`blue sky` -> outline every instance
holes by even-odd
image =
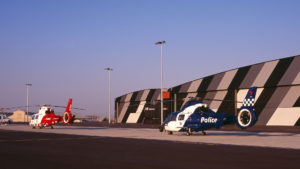
[[[164,47],[164,85],[168,88],[196,79],[235,68],[266,61],[300,54],[299,40],[300,36],[300,1],[284,0],[180,0],[100,0],[96,1],[86,0],[0,0],[0,59],[1,63],[0,72],[0,106],[5,107],[26,105],[26,90],[25,83],[32,83],[30,90],[30,105],[45,104],[65,105],[69,96],[74,99],[73,107],[83,107],[88,109],[83,114],[107,115],[108,93],[108,74],[104,71],[104,67],[112,67],[112,99],[121,95],[138,90],[152,88],[160,88],[160,47],[153,44],[157,41],[166,40]],[[31,110],[36,111],[37,107]]]

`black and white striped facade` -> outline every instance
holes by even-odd
[[[160,100],[161,90],[159,89],[145,89],[147,90],[143,90],[130,93],[126,94],[115,99],[115,118],[118,123],[159,123],[160,121]],[[165,92],[168,89],[164,89]]]
[[[163,104],[166,108],[165,113],[167,114],[173,111],[179,110],[188,99],[190,97],[200,97],[212,110],[219,112],[225,112],[229,114],[234,114],[237,108],[241,107],[244,98],[249,87],[256,86],[258,87],[255,101],[254,102],[254,107],[259,117],[256,125],[279,126],[291,126],[300,125],[300,55],[298,56],[290,57],[261,63],[248,66],[242,67],[213,75],[202,78],[179,85],[167,90],[171,92],[171,99]],[[150,90],[144,90],[128,94],[120,97],[115,100],[119,110],[118,122],[130,122],[141,123],[144,115],[142,108],[144,106],[139,107],[135,110],[128,111],[125,106],[133,103],[131,101],[147,104],[154,100],[150,98],[145,99],[140,96],[139,97],[135,96],[133,100],[131,99],[135,95],[141,95],[146,98],[146,94],[155,89]],[[160,109],[157,108],[156,112],[160,113]],[[155,99],[159,100],[157,95]],[[236,105],[235,98],[238,102]],[[138,119],[133,121],[130,119]],[[160,89],[157,89],[159,94]],[[133,117],[134,115],[139,117]]]

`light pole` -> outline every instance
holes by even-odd
[[[28,83],[26,84],[25,84],[27,88],[27,107],[26,120],[28,123],[28,119],[29,105],[29,87],[33,85],[29,83]],[[25,116],[24,118],[24,123],[25,121]]]
[[[108,102],[109,116],[109,125],[111,122],[111,86],[110,82],[111,84],[110,80],[111,82],[110,77],[110,72],[114,70],[113,69],[108,67],[103,70],[109,71],[108,72],[108,77],[109,75],[108,84],[109,87],[108,92]]]
[[[159,41],[154,44],[156,45],[160,45],[161,49],[161,124],[163,124],[163,49],[162,47],[164,43],[165,45],[166,41]]]

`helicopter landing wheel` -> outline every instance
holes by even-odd
[[[188,136],[189,136],[193,133],[192,132],[191,128],[189,128],[186,134]]]
[[[163,132],[164,128],[163,126],[160,126],[159,129],[160,132]]]
[[[206,134],[206,133],[203,129],[202,134],[204,137]]]

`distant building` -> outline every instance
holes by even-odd
[[[28,122],[32,119],[31,118],[32,113],[29,113],[29,115],[26,115],[26,112],[21,110],[16,110],[18,111],[13,112],[13,114],[8,117],[10,118],[14,121],[12,122]]]
[[[163,102],[166,110],[164,112],[164,119],[169,112],[178,111],[188,99],[190,97],[194,97],[201,98],[212,110],[219,112],[225,112],[229,114],[234,114],[241,105],[236,103],[242,100],[245,96],[248,88],[254,86],[258,87],[256,99],[254,107],[259,117],[258,122],[254,125],[273,126],[291,126],[300,125],[300,55],[296,56],[279,59],[242,67],[212,75],[185,83],[168,89],[170,96],[169,100]],[[142,123],[143,119],[147,119],[147,112],[154,111],[150,114],[159,119],[153,122],[160,123],[160,107],[159,99],[150,99],[140,100],[136,95],[145,92],[149,90],[143,90],[124,95],[116,98],[115,102],[116,110],[116,117],[118,114],[118,122],[127,123],[129,122]],[[153,106],[141,106],[143,100],[143,104]],[[152,105],[155,101],[156,104]]]

